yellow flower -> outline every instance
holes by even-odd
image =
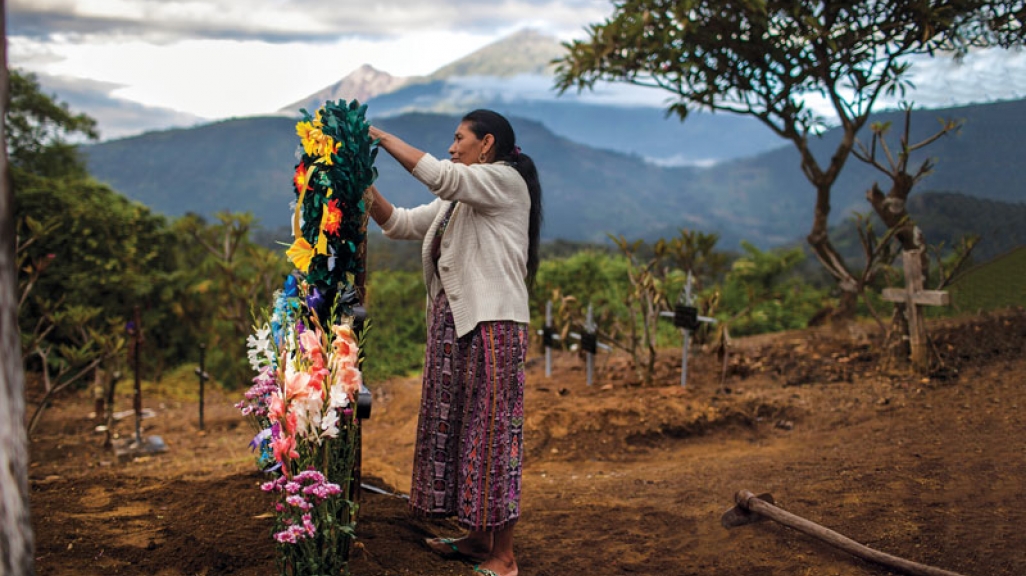
[[[307,273],[312,259],[315,254],[315,249],[300,235],[286,252],[289,259],[302,273]]]
[[[301,140],[304,150],[307,155],[313,155],[317,152],[318,144],[323,135],[320,129],[316,128],[309,122],[300,121],[296,125],[296,131]]]

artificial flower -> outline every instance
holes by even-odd
[[[316,255],[315,250],[306,239],[300,235],[286,252],[288,257],[296,267],[296,268],[305,273],[308,271],[313,257]]]
[[[337,234],[341,225],[343,214],[341,210],[338,206],[338,199],[333,199],[326,204],[326,209],[322,212],[321,233]]]
[[[297,167],[294,176],[294,184],[297,194],[302,194],[310,189],[310,182],[315,169],[315,166],[306,167],[303,162],[300,162]]]

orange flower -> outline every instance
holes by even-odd
[[[342,220],[343,214],[338,205],[338,199],[333,199],[327,204],[323,214],[321,227],[322,231],[332,234],[337,234]]]
[[[309,179],[312,174],[313,170],[307,171],[307,167],[301,162],[296,169],[294,176],[294,185],[297,193],[301,194],[309,189]]]
[[[335,336],[332,346],[334,351],[333,360],[338,364],[344,364],[355,365],[358,359],[358,349],[355,336],[349,324],[331,326]]]

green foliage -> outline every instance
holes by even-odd
[[[729,323],[731,335],[738,336],[802,328],[806,327],[811,317],[824,308],[828,301],[828,291],[808,286],[794,271],[805,257],[800,247],[785,250],[763,251],[748,243],[743,243],[744,254],[733,262],[731,269],[727,274],[722,287],[709,289],[718,294],[718,303],[716,316],[721,323]]]
[[[252,243],[249,238],[252,216],[248,214],[220,213],[216,224],[208,224],[201,218],[191,215],[174,222],[174,230],[181,243],[176,248],[182,260],[183,289],[175,295],[179,309],[190,320],[194,347],[203,342],[207,347],[208,371],[227,388],[235,388],[247,385],[252,375],[246,356],[246,339],[252,330],[254,306],[271,301],[273,293],[281,284],[289,269],[282,250],[270,250]]]
[[[567,43],[568,54],[556,64],[556,85],[561,91],[590,89],[601,79],[663,88],[674,97],[667,111],[684,121],[692,107],[752,115],[796,148],[803,174],[815,191],[815,209],[809,243],[848,297],[858,283],[832,245],[827,230],[833,188],[853,148],[856,135],[867,122],[874,103],[884,94],[905,93],[909,56],[950,49],[964,54],[970,46],[1022,46],[1021,20],[1014,2],[947,3],[858,1],[834,2],[775,0],[742,3],[722,0],[697,0],[675,3],[670,7],[655,0],[629,0],[616,4],[612,18],[589,28],[589,38]],[[818,94],[831,103],[844,134],[825,161],[815,157],[810,148],[810,135],[824,131],[823,120],[804,103],[807,95]]]
[[[527,120],[514,119],[518,140],[537,162],[546,194],[544,239],[556,249],[563,249],[554,239],[595,242],[609,248],[607,232],[653,241],[659,237],[672,238],[681,226],[720,233],[720,250],[737,250],[741,238],[765,248],[791,242],[806,236],[813,192],[801,172],[798,152],[793,146],[704,168],[667,168],[646,163],[643,159],[572,143]],[[288,198],[295,159],[295,120],[279,117],[236,119],[190,129],[158,132],[83,147],[93,174],[125,195],[171,217],[194,211],[211,220],[224,208],[252,213],[260,227],[275,231],[288,227]],[[934,173],[923,185],[1008,202],[1026,201],[1026,184],[1017,176],[1026,124],[1026,101],[1020,100],[950,109],[914,111],[911,138],[922,139],[938,114],[964,118],[967,124],[958,137],[946,138],[915,154],[938,158]],[[866,212],[865,191],[880,174],[861,162],[847,162],[832,192],[833,225],[855,210]],[[435,115],[406,115],[380,120],[381,126],[437,154],[439,134],[449,134],[459,118]],[[412,206],[425,202],[424,189],[393,161],[380,161],[378,186],[395,205]],[[808,141],[810,152],[818,158],[829,157],[844,134],[840,128]],[[873,114],[872,120],[900,122],[896,113]],[[707,117],[727,122],[747,119],[716,114]],[[291,242],[291,235],[276,233],[273,239]],[[568,256],[575,248],[566,251],[542,256]],[[419,245],[410,249],[419,259]],[[588,118],[595,125],[605,118]]]
[[[417,272],[374,270],[367,277],[367,309],[370,322],[364,340],[364,352],[367,359],[362,367],[365,380],[369,385],[375,381],[420,370],[423,366],[426,336],[425,305],[425,291],[421,274]]]
[[[927,307],[927,313],[932,316],[974,313],[1012,306],[1023,306],[1026,301],[1026,276],[1023,272],[1026,268],[1026,248],[1022,246],[968,271],[949,287],[952,301],[952,307]]]
[[[68,141],[77,135],[89,139],[98,139],[95,120],[83,114],[73,114],[66,105],[42,93],[36,77],[11,68],[9,76],[9,100],[5,118],[8,156],[12,167],[18,170],[44,177],[82,177],[86,175],[85,165],[80,157],[76,146]]]

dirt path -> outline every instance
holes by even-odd
[[[883,368],[871,345],[807,332],[753,341],[733,359],[729,393],[719,393],[714,360],[701,356],[694,361],[690,388],[682,391],[669,349],[656,387],[634,387],[620,359],[604,360],[597,385],[588,388],[580,361],[571,354],[558,356],[553,378],[547,379],[537,358],[530,363],[524,503],[517,539],[521,574],[531,576],[575,574],[704,575],[860,575],[889,573],[771,522],[725,530],[718,520],[738,489],[772,493],[780,506],[885,552],[970,575],[1026,575],[1026,513],[1018,503],[1026,483],[1026,444],[1022,408],[1026,400],[1026,314],[1021,311],[936,327],[938,347],[947,363],[939,378],[923,380]],[[87,418],[88,401],[69,396],[48,415],[32,448],[32,508],[37,536],[37,567],[39,574],[275,574],[267,499],[255,487],[260,480],[245,446],[251,433],[225,397],[207,407],[207,433],[196,433],[195,404],[165,400],[145,429],[167,440],[171,452],[139,461],[119,462],[101,448]],[[458,533],[452,522],[430,522],[409,518],[402,499],[365,492],[352,571],[357,576],[412,575],[430,576],[471,575],[470,566],[437,558],[418,543],[425,535]],[[419,386],[417,380],[397,380],[377,385],[373,416],[365,425],[365,469],[370,483],[401,492],[407,491]]]

